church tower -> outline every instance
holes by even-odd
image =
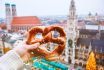
[[[13,17],[17,16],[16,7],[16,5],[15,4],[9,5],[11,4],[7,3],[5,5],[6,16],[6,20],[7,28],[8,31],[11,30],[11,24]]]
[[[77,31],[75,30],[77,30],[76,26],[77,20],[76,13],[76,9],[74,0],[71,0],[71,2],[69,12],[69,17],[67,23],[67,47],[66,54],[66,58],[68,62],[69,63],[70,63],[74,64],[75,62],[75,51],[76,41]]]
[[[10,5],[11,4],[7,3],[5,5],[6,9],[5,7],[6,15],[6,20],[7,26],[7,30],[11,30],[11,22],[12,18]]]
[[[16,9],[16,5],[14,4],[11,5],[12,9],[12,17],[13,17],[17,16]]]

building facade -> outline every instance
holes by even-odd
[[[104,64],[100,61],[104,61],[103,57],[103,53],[102,55],[104,48],[102,48],[104,45],[103,46],[104,40],[103,31],[104,33],[104,31],[102,23],[103,22],[100,16],[98,16],[97,12],[96,15],[92,17],[92,15],[93,14],[89,13],[88,18],[82,20],[78,20],[78,18],[76,16],[76,9],[74,0],[71,0],[71,3],[69,11],[70,12],[69,14],[69,18],[67,24],[67,46],[65,51],[66,59],[65,59],[69,64],[73,64],[75,66],[80,66],[85,68],[86,66],[86,64],[90,53],[92,50],[95,54],[96,59],[98,66],[101,65],[102,65]],[[97,58],[100,57],[102,58]]]
[[[77,64],[83,67],[85,67],[87,62],[88,57],[91,51],[93,51],[95,55],[97,66],[99,69],[99,66],[104,66],[103,61],[104,63],[104,57],[103,59],[104,53],[103,55],[104,51],[104,43],[103,45],[104,41],[104,36],[103,35],[104,31],[101,30],[99,33],[99,30],[81,29],[79,33],[80,34],[77,42],[76,55],[77,56],[76,59],[77,60],[76,63]],[[83,57],[80,59],[78,58]],[[80,51],[81,50],[83,51]],[[79,54],[80,53],[82,54]]]
[[[37,26],[41,26],[42,24],[39,18],[35,16],[20,16],[22,17],[17,16],[19,17],[14,17],[12,21],[11,26],[13,32],[25,32],[32,28],[32,27]]]
[[[71,2],[69,12],[69,18],[67,24],[67,41],[66,54],[65,52],[66,56],[66,60],[69,64],[70,63],[74,64],[75,62],[75,48],[76,44],[74,43],[76,43],[77,31],[76,32],[77,28],[76,26],[77,20],[76,13],[76,9],[74,0],[71,0]]]

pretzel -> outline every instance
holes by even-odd
[[[40,44],[44,44],[50,42],[58,44],[58,46],[51,52],[45,50],[39,47],[38,46],[35,50],[34,48],[35,55],[36,54],[43,57],[47,60],[56,60],[58,57],[59,56],[61,55],[65,48],[66,36],[65,32],[64,32],[63,28],[62,28],[58,26],[50,26],[46,27],[38,26],[36,27],[35,27],[29,30],[27,39],[26,43],[30,45],[33,44],[37,43],[38,41]],[[51,31],[56,31],[60,33],[60,36],[56,38],[53,38],[52,35]],[[34,36],[38,33],[42,33],[43,39],[38,39],[35,37]]]

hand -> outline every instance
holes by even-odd
[[[19,44],[18,45],[18,46],[13,49],[13,50],[17,52],[24,62],[30,61],[29,60],[33,57],[35,57],[34,54],[31,54],[32,50],[33,52],[35,48],[36,49],[39,45],[39,43],[38,43],[31,45],[27,45],[25,41]]]

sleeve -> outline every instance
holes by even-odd
[[[6,53],[6,54],[1,57],[0,58],[0,70],[18,70],[18,69],[23,67],[24,65],[23,61],[22,60],[18,54],[13,50],[10,51]]]

